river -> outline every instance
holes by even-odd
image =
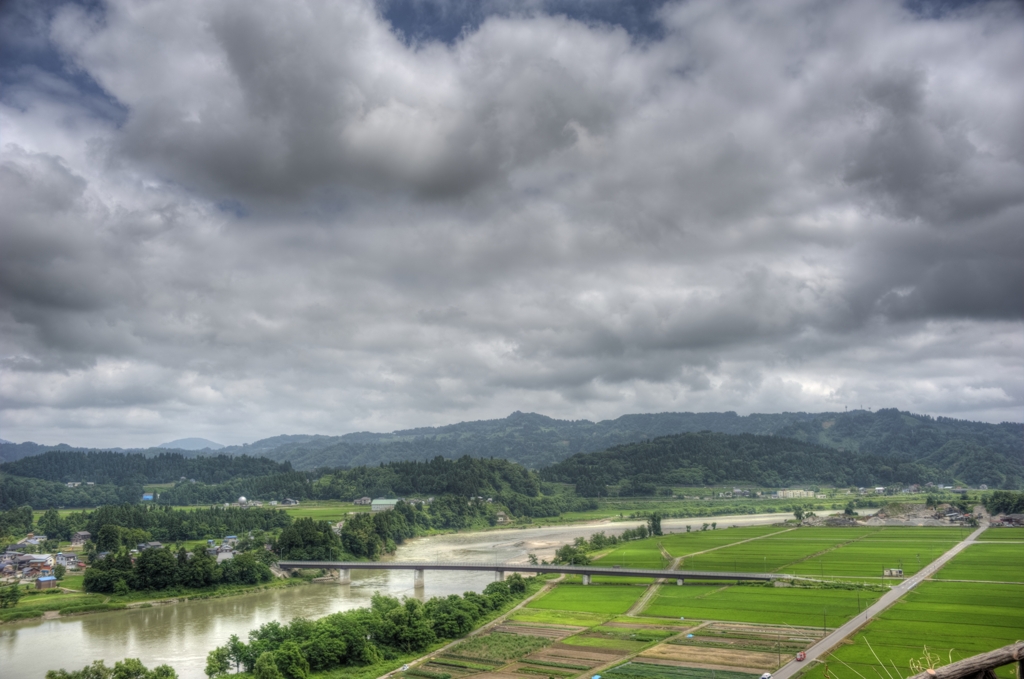
[[[480,592],[495,576],[490,572],[427,571],[424,586],[414,588],[412,571],[352,571],[351,585],[319,584],[268,590],[252,594],[64,618],[11,623],[0,626],[0,679],[42,679],[48,669],[78,669],[100,658],[110,664],[126,657],[138,657],[149,668],[165,663],[174,667],[181,679],[204,679],[205,658],[211,649],[226,642],[232,633],[245,639],[248,631],[273,620],[286,622],[296,617],[314,618],[367,605],[376,590],[394,596],[434,597],[472,590]],[[526,564],[529,552],[549,560],[558,546],[601,530],[613,536],[641,522],[591,523],[433,536],[413,539],[400,546],[393,558],[402,561],[494,561]],[[720,526],[769,524],[784,519],[784,515],[763,514],[695,519],[665,519],[662,524],[664,532],[682,532],[687,524],[699,528],[702,523],[714,521]]]

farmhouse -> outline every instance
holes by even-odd
[[[382,511],[393,510],[399,501],[396,499],[385,499],[382,498],[378,499],[373,499],[371,503],[371,511],[375,512]]]
[[[78,559],[77,554],[70,552],[66,553],[63,552],[56,554],[55,559],[56,564],[64,567],[69,570],[77,569]]]
[[[371,505],[372,501],[371,497],[364,497],[366,496],[354,500],[353,504],[358,505]]]
[[[1024,526],[1024,514],[1018,514],[1009,514],[1002,517],[1001,521],[1004,526]]]
[[[79,531],[74,533],[71,540],[71,547],[77,547],[84,546],[91,538],[91,533],[88,531]]]

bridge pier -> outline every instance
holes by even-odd
[[[505,577],[505,571],[501,570],[496,570],[495,572],[496,580],[499,581],[504,581]]]
[[[414,569],[414,587],[424,587],[424,569]]]
[[[351,584],[351,573],[350,569],[346,568],[338,569],[338,580],[339,584]]]
[[[676,582],[677,586],[682,586],[684,583],[684,578],[677,578]]]
[[[591,575],[587,574],[583,574],[585,575],[582,575],[583,582],[581,583],[584,585],[590,585],[591,583]]]

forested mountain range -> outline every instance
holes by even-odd
[[[779,435],[870,459],[879,458],[887,467],[912,462],[923,468],[961,481],[1017,488],[1024,482],[1024,426],[1019,423],[993,424],[917,415],[887,408],[876,412],[754,414],[742,417],[733,412],[635,414],[598,422],[558,420],[534,413],[516,412],[505,418],[380,433],[360,432],[338,436],[304,435],[277,436],[246,445],[225,447],[213,453],[177,450],[183,457],[202,460],[211,455],[257,456],[288,464],[297,470],[354,467],[400,461],[426,461],[439,456],[453,460],[466,455],[477,458],[501,458],[538,470],[580,453],[601,451],[621,445],[682,433],[706,431],[727,434]],[[50,449],[29,444],[0,444],[0,456],[10,460],[11,451],[36,455]],[[166,451],[155,449],[140,452],[147,457],[157,457]]]
[[[182,477],[209,484],[219,483],[240,477],[263,476],[293,471],[290,463],[273,461],[264,457],[219,455],[202,457],[186,457],[180,453],[162,452],[154,456],[146,456],[140,453],[127,454],[109,451],[95,451],[81,452],[57,450],[0,464],[0,472],[50,481],[123,485],[131,483],[144,484],[176,482]]]
[[[413,429],[384,434],[358,433],[338,437],[316,436],[275,437],[244,446],[226,448],[217,452],[258,454],[280,461],[290,461],[296,469],[369,465],[398,460],[427,460],[437,456],[456,458],[463,456],[503,458],[537,470],[579,453],[593,452],[668,435],[704,431],[728,434],[757,434],[787,437],[851,453],[911,461],[969,483],[992,482],[1014,488],[1024,482],[1024,427],[1019,423],[992,424],[918,415],[887,408],[876,412],[754,414],[742,417],[734,413],[668,413],[628,415],[599,422],[558,420],[537,414],[516,412],[504,419],[460,423],[441,427]]]
[[[1024,477],[1024,464],[1019,453],[1013,459],[968,443],[946,444],[941,447],[949,456],[932,454],[917,456],[892,451],[866,452],[843,450],[782,436],[734,435],[703,432],[673,435],[614,447],[605,451],[575,455],[539,472],[544,480],[576,484],[577,493],[588,496],[604,494],[606,485],[621,485],[620,494],[637,495],[652,494],[656,487],[669,485],[700,486],[731,482],[747,483],[769,488],[803,484],[817,484],[833,486],[886,486],[896,484],[963,481],[973,485],[983,483],[998,487],[1017,488]],[[966,462],[961,463],[960,454],[968,455]]]

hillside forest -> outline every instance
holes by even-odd
[[[165,505],[206,505],[230,503],[242,495],[252,500],[351,500],[361,497],[422,497],[446,495],[493,498],[517,516],[545,517],[592,507],[591,497],[671,494],[671,488],[733,483],[772,489],[800,484],[865,487],[904,484],[961,484],[1015,490],[1024,485],[1024,455],[1021,451],[1022,425],[1011,423],[992,425],[883,410],[876,412],[737,416],[733,413],[636,415],[599,423],[561,421],[518,412],[505,419],[383,435],[360,434],[342,437],[346,446],[366,446],[382,458],[372,465],[307,467],[314,452],[324,461],[340,459],[325,452],[323,436],[270,441],[202,456],[190,451],[144,453],[54,450],[0,464],[0,509],[97,506],[139,502],[145,485],[162,484],[155,502]],[[575,448],[696,424],[718,426],[732,431],[677,432],[618,443],[600,450],[571,452]],[[544,458],[550,462],[534,468],[524,460]],[[410,459],[387,460],[401,448]],[[768,433],[741,433],[742,428],[758,428]],[[419,460],[427,451],[438,454]]]

